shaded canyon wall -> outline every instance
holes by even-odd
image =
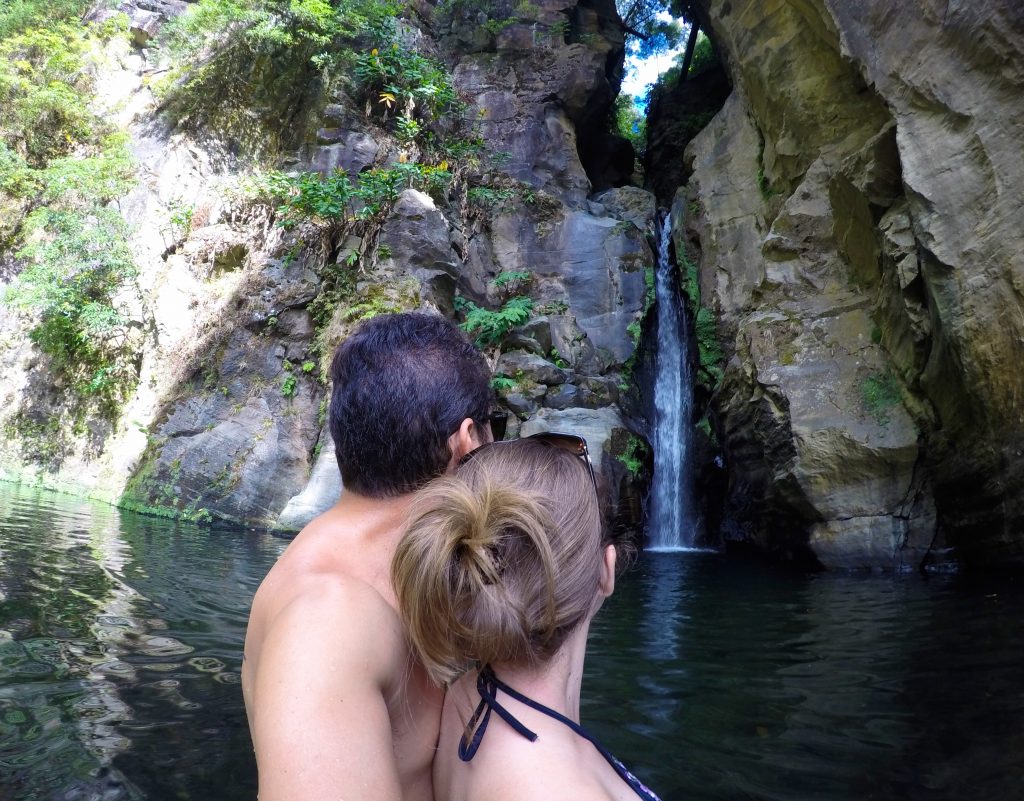
[[[701,3],[702,26],[709,32],[733,87],[722,109],[685,150],[667,155],[689,178],[672,203],[676,253],[699,268],[699,304],[713,313],[723,376],[709,400],[728,475],[724,537],[784,556],[811,558],[828,567],[940,568],[954,558],[991,567],[1024,562],[1024,205],[1024,7],[1008,1],[979,4],[725,0]]]

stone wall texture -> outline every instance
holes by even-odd
[[[685,150],[688,184],[680,189],[674,217],[676,249],[699,261],[701,303],[715,313],[718,337],[725,350],[724,379],[711,401],[728,469],[727,536],[782,555],[811,555],[826,567],[914,569],[945,564],[951,547],[967,563],[997,566],[1024,562],[1024,192],[1024,7],[1011,1],[976,4],[823,0],[702,2],[701,15],[734,86],[722,110]]]

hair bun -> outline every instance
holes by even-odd
[[[549,658],[571,630],[593,609],[600,568],[600,517],[589,476],[574,456],[525,440],[484,449],[454,475],[437,479],[418,492],[411,507],[407,528],[396,550],[392,566],[392,582],[412,646],[434,681],[446,684],[476,663],[532,663]]]

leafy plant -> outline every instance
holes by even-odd
[[[355,54],[353,72],[357,89],[366,103],[367,115],[379,114],[384,120],[393,112],[398,115],[395,124],[396,133],[402,141],[412,142],[420,133],[423,125],[451,113],[461,111],[463,105],[459,99],[448,73],[441,65],[431,59],[392,40],[388,46],[375,47]]]
[[[718,388],[724,375],[722,364],[724,360],[724,353],[717,336],[717,329],[714,316],[710,309],[701,306],[695,316],[695,332],[697,339],[699,359],[699,374],[703,383],[712,389]]]
[[[636,153],[641,156],[646,150],[646,116],[633,97],[628,94],[619,94],[616,98],[612,109],[613,119],[613,129],[619,135],[629,140],[632,144]]]
[[[251,194],[257,198],[262,196],[280,204],[277,208],[280,222],[284,227],[291,227],[306,220],[324,224],[339,223],[343,225],[376,217],[387,211],[405,188],[415,188],[434,193],[443,192],[453,178],[446,162],[436,165],[413,163],[397,163],[385,168],[377,168],[361,172],[355,185],[343,170],[337,170],[326,176],[313,172],[291,176],[278,172],[266,173],[252,182]]]
[[[0,40],[9,38],[30,28],[77,20],[93,4],[88,0],[6,0],[0,10]]]
[[[281,393],[284,398],[291,399],[297,394],[297,379],[295,375],[289,372],[284,378],[281,385]]]
[[[26,222],[28,244],[17,255],[28,264],[4,296],[4,303],[36,318],[29,338],[52,359],[54,368],[71,379],[73,389],[79,394],[97,396],[111,416],[133,386],[137,376],[128,342],[129,317],[121,299],[124,285],[135,280],[136,271],[128,245],[125,225],[115,210],[93,207],[88,213],[44,207],[32,213]]]
[[[470,188],[467,192],[467,197],[470,202],[487,209],[496,209],[502,207],[516,196],[516,190],[509,188],[496,188],[480,186]]]
[[[490,385],[497,393],[503,397],[512,392],[517,388],[517,381],[512,378],[504,376],[496,376],[491,379]]]
[[[462,328],[475,337],[476,344],[482,348],[498,345],[501,341],[513,328],[523,324],[529,320],[533,310],[533,299],[522,295],[509,298],[498,311],[490,311],[477,306],[471,301],[464,301],[466,314],[466,318]]]
[[[624,465],[631,476],[635,479],[639,477],[643,471],[651,450],[644,440],[636,436],[630,436],[622,453],[615,457]]]
[[[164,26],[158,43],[174,67],[154,89],[163,99],[167,110],[183,124],[212,126],[256,155],[272,152],[290,142],[287,132],[296,130],[294,120],[314,99],[323,85],[349,80],[357,51],[390,46],[395,38],[395,21],[401,10],[400,4],[389,0],[199,0]],[[254,119],[252,108],[263,110]]]
[[[193,206],[180,203],[171,204],[171,213],[169,217],[169,222],[179,236],[183,238],[188,236],[191,232],[195,210]]]
[[[68,154],[80,146],[90,144],[107,129],[89,107],[93,89],[94,62],[99,58],[100,44],[118,33],[117,22],[99,28],[50,22],[45,27],[29,28],[0,41],[0,136],[9,148],[23,157],[30,167],[43,168],[50,160]],[[126,18],[118,17],[123,32]]]
[[[529,272],[523,271],[502,271],[496,277],[493,282],[494,287],[500,291],[509,295],[520,294],[527,284],[532,280],[532,276]]]

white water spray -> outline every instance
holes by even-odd
[[[679,293],[673,285],[669,247],[671,239],[671,221],[665,214],[660,224],[655,286],[658,320],[654,397],[655,413],[654,442],[654,472],[651,493],[651,512],[649,521],[650,543],[648,550],[661,551],[685,550],[693,547],[696,528],[690,465],[691,422],[693,397],[691,372],[687,356],[688,320],[681,308]]]

